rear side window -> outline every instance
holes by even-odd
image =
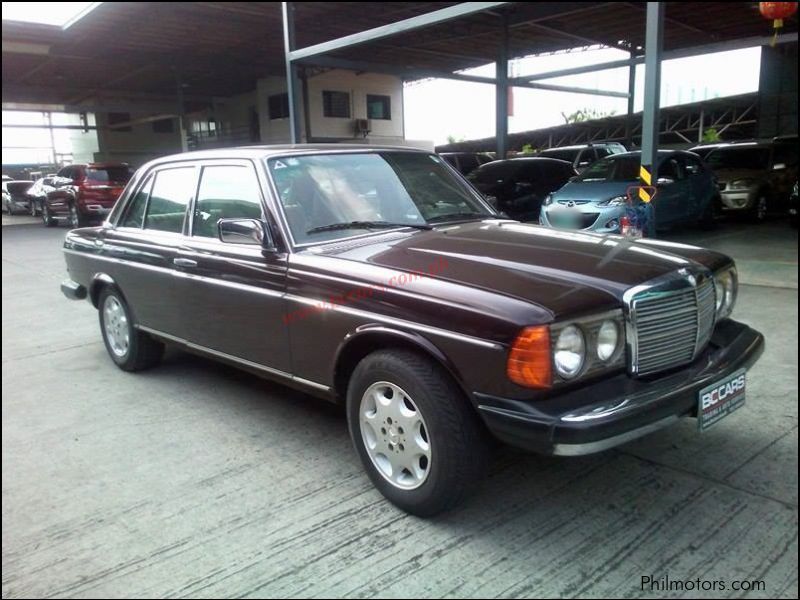
[[[244,166],[208,166],[203,169],[193,217],[193,236],[218,238],[217,223],[222,218],[243,218],[262,219],[262,212],[259,182],[252,168]]]
[[[141,228],[143,224],[143,220],[148,197],[152,186],[153,179],[153,175],[151,174],[137,192],[131,200],[123,217],[120,223],[121,227]]]
[[[178,233],[182,232],[186,208],[193,194],[196,176],[194,167],[183,167],[159,171],[156,175],[148,205],[145,223],[145,229]]]

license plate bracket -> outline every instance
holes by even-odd
[[[745,404],[746,376],[746,369],[742,368],[729,375],[698,391],[697,410],[698,430],[702,433]]]

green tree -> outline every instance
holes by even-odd
[[[717,129],[713,127],[704,130],[702,136],[702,143],[716,143],[722,141],[721,135]]]
[[[576,123],[599,119],[615,115],[617,111],[616,110],[608,111],[602,111],[595,109],[580,109],[569,114],[562,112],[560,113],[564,119],[566,124]]]

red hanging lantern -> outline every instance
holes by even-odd
[[[775,36],[777,38],[778,30],[783,27],[783,20],[792,16],[797,12],[798,2],[759,2],[759,9],[763,17],[767,19],[773,20],[773,26],[775,30]],[[772,41],[774,46],[775,39]]]

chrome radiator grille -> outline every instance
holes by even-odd
[[[631,350],[631,372],[636,375],[648,375],[689,363],[708,343],[713,332],[715,313],[715,294],[713,282],[710,277],[697,278],[691,276],[680,282],[678,289],[673,286],[666,290],[656,287],[637,293],[631,298],[628,308],[632,339],[629,339]]]

